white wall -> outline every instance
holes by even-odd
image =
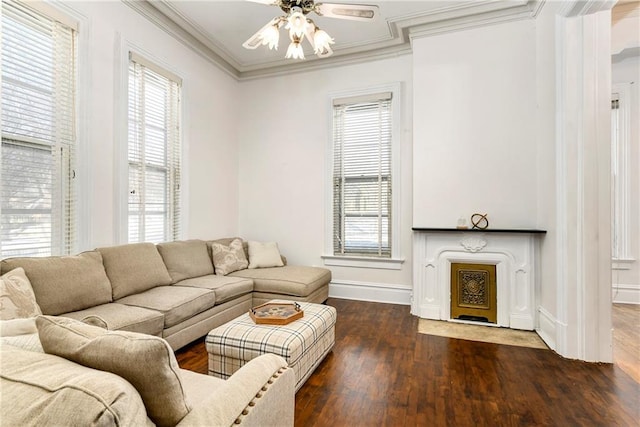
[[[291,263],[323,266],[321,255],[328,254],[325,247],[325,216],[330,214],[331,208],[325,204],[329,164],[326,157],[331,141],[330,134],[331,124],[330,93],[365,88],[395,82],[402,82],[401,201],[401,255],[406,259],[401,270],[386,270],[345,267],[331,267],[334,283],[346,283],[352,298],[385,300],[385,296],[375,295],[379,290],[365,287],[383,288],[390,285],[399,287],[404,303],[408,304],[411,285],[411,130],[412,68],[410,55],[363,64],[336,67],[278,77],[258,79],[240,83],[242,116],[247,118],[239,126],[240,156],[240,234],[245,238],[265,241],[275,240]]]
[[[413,40],[414,88],[414,130],[413,225],[417,227],[455,227],[458,217],[469,219],[473,213],[487,213],[491,228],[535,228],[537,215],[537,182],[535,122],[536,76],[535,28],[533,21],[519,21]]]
[[[236,126],[238,114],[236,101],[237,82],[126,5],[120,2],[69,2],[65,4],[73,12],[83,16],[80,29],[80,60],[78,72],[81,78],[80,103],[81,150],[86,153],[85,174],[79,176],[89,195],[88,203],[84,206],[81,221],[88,222],[88,236],[83,236],[81,250],[116,243],[116,227],[115,196],[117,163],[115,157],[118,127],[115,112],[123,98],[116,81],[121,66],[120,57],[116,53],[123,40],[138,47],[163,63],[183,78],[183,133],[185,145],[184,177],[186,228],[184,237],[212,238],[235,234],[237,230],[238,204]]]

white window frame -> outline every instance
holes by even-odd
[[[612,188],[611,192],[612,198],[612,269],[617,270],[626,270],[631,268],[631,264],[635,262],[630,250],[630,174],[629,163],[630,147],[631,103],[631,83],[620,83],[612,85],[612,100],[618,99],[618,124],[619,128],[617,141],[612,135]],[[613,172],[616,168],[618,179],[614,179]],[[615,125],[612,122],[612,132]]]
[[[325,265],[333,266],[401,270],[404,259],[401,255],[401,183],[402,110],[402,86],[400,81],[388,84],[354,90],[329,93],[328,108],[329,125],[328,134],[328,141],[326,153],[325,184],[325,240],[323,260]],[[333,254],[333,163],[334,159],[333,122],[333,100],[341,98],[354,98],[383,92],[392,92],[391,104],[392,116],[391,177],[392,183],[391,220],[391,257],[387,258]]]
[[[86,71],[88,62],[88,37],[90,33],[90,28],[87,18],[72,8],[62,3],[24,2],[32,9],[52,20],[59,22],[75,31],[75,67],[74,124],[75,139],[73,149],[73,170],[60,171],[69,175],[70,182],[69,189],[73,192],[74,206],[70,212],[73,217],[70,221],[72,227],[69,231],[73,238],[70,244],[65,245],[61,242],[58,246],[61,250],[52,250],[52,254],[71,254],[89,247],[89,231],[91,227],[91,218],[88,197],[90,185],[88,160],[90,149],[87,143],[87,131],[86,95],[89,85]],[[53,232],[60,235],[64,234],[63,230]],[[69,223],[66,219],[62,224]]]
[[[183,119],[186,115],[184,111],[185,87],[184,81],[179,77],[181,73],[177,71],[165,61],[150,52],[123,38],[117,32],[116,37],[116,57],[119,63],[116,78],[116,86],[118,93],[122,94],[121,101],[116,103],[114,116],[117,139],[115,146],[115,169],[114,232],[114,241],[118,244],[128,244],[128,218],[129,170],[128,147],[128,97],[129,63],[131,55],[143,60],[148,67],[163,71],[181,83],[180,122],[179,136],[181,143],[181,172],[179,181],[180,193],[180,202],[177,208],[180,212],[179,225],[179,230],[174,240],[180,240],[187,234],[186,225],[187,214],[184,208],[187,204],[187,189],[185,185],[186,155],[186,145]]]

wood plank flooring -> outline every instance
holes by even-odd
[[[327,303],[337,308],[336,344],[332,351],[296,395],[296,426],[524,426],[638,426],[640,418],[640,385],[615,364],[596,364],[564,359],[551,351],[460,340],[417,334],[417,318],[411,315],[407,306],[329,299]],[[207,371],[206,351],[202,339],[176,352],[181,367],[203,373]]]
[[[614,331],[613,332],[613,353],[614,363],[620,367],[623,371],[640,383],[640,305],[624,304],[613,304],[613,313],[612,318]]]

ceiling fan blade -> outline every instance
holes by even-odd
[[[368,21],[376,18],[378,14],[378,6],[372,5],[353,4],[331,3],[317,3],[314,10],[320,16],[344,19],[363,21]]]
[[[262,44],[262,40],[260,36],[264,29],[270,26],[277,25],[281,19],[280,17],[274,18],[254,34],[250,38],[244,42],[242,46],[247,49],[255,49]]]
[[[251,2],[258,3],[268,5],[272,5],[279,6],[280,4],[280,0],[246,0]]]

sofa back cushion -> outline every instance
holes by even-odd
[[[105,271],[100,253],[96,251],[88,251],[78,255],[68,256],[9,258],[1,261],[1,269],[3,273],[17,268],[22,267],[29,279],[38,304],[44,314],[57,315],[80,310],[112,301],[112,294],[111,285]]]
[[[213,264],[209,255],[206,242],[201,240],[187,240],[162,243],[158,244],[157,248],[160,253],[170,275],[173,283],[190,278],[214,274]]]
[[[26,350],[9,345],[0,345],[0,358],[2,362],[2,374],[0,378],[0,387],[2,394],[0,401],[0,412],[2,416],[2,425],[13,426],[39,425],[44,426],[63,425],[90,426],[125,425],[138,426],[151,425],[139,394],[130,383],[117,375],[88,368],[56,356]]]
[[[105,271],[110,281],[114,301],[132,294],[139,293],[157,286],[167,285],[171,284],[172,280],[159,252],[155,245],[151,243],[136,243],[96,249],[102,254]]]
[[[41,343],[45,352],[62,357],[88,367],[113,373],[129,381],[139,393],[143,401],[150,419],[159,426],[175,426],[190,410],[181,381],[179,367],[172,349],[166,341],[158,337],[139,333],[120,331],[109,331],[71,319],[62,317],[39,316],[36,320]]]

